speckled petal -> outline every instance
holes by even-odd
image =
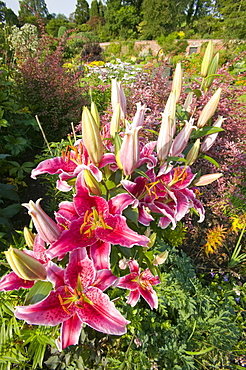
[[[36,179],[36,176],[46,173],[52,174],[56,174],[64,172],[73,173],[73,172],[77,166],[72,160],[65,160],[61,157],[56,157],[54,158],[48,159],[41,162],[36,168],[32,170],[31,175],[32,179]]]
[[[0,281],[0,291],[5,291],[20,290],[18,289],[23,288],[27,289],[30,288],[34,285],[34,281],[27,280],[23,280],[12,271],[8,274],[2,277]]]
[[[82,186],[81,181],[77,181],[76,184],[76,194],[74,198],[74,202],[75,208],[77,212],[80,216],[83,216],[86,212],[87,211],[92,212],[93,207],[99,214],[100,214],[104,216],[108,214],[108,205],[107,201],[103,198],[99,196],[92,196],[89,194],[89,190],[85,187]]]
[[[59,239],[54,243],[50,247],[47,251],[47,255],[51,258],[57,257],[58,256],[62,256],[67,253],[75,249],[89,246],[93,244],[97,241],[98,237],[95,237],[95,233],[93,230],[91,235],[84,233],[89,228],[87,227],[84,228],[83,233],[81,233],[81,227],[84,221],[83,217],[70,223],[70,226],[68,230],[63,231]]]
[[[107,334],[118,335],[122,335],[126,333],[126,326],[129,322],[121,314],[115,307],[114,303],[110,301],[108,296],[100,291],[98,288],[90,287],[86,293],[87,298],[93,303],[91,304],[84,301],[83,308],[77,309],[77,313],[83,322],[84,322],[91,327],[96,330]]]
[[[133,308],[136,305],[140,297],[140,293],[138,289],[137,289],[133,291],[130,291],[130,294],[128,298],[127,303],[131,305]]]
[[[114,275],[112,273],[110,269],[106,269],[98,271],[97,270],[96,278],[93,284],[93,286],[97,287],[98,288],[102,291],[106,290],[106,289],[114,284],[117,279],[118,278]]]
[[[61,330],[61,334],[57,341],[57,346],[60,351],[69,346],[78,344],[80,334],[82,327],[82,322],[76,313],[67,320],[62,323]]]
[[[129,274],[124,276],[120,277],[117,283],[117,287],[123,288],[125,289],[134,290],[138,289],[139,285],[140,284],[136,281],[133,280],[136,280],[138,278],[139,274],[137,272],[133,272]]]
[[[65,274],[65,283],[73,288],[77,288],[78,282],[78,276],[80,276],[81,283],[82,289],[86,289],[87,287],[91,286],[95,279],[96,273],[93,263],[86,255],[85,257],[82,249],[77,249],[70,253],[69,263],[66,269]]]
[[[15,311],[15,315],[18,319],[25,320],[28,324],[39,325],[43,325],[54,326],[66,320],[74,314],[76,308],[75,305],[71,305],[68,309],[68,305],[63,307],[59,299],[59,295],[62,298],[63,302],[67,299],[67,295],[63,286],[54,291],[51,291],[47,297],[43,300],[39,302],[32,305],[26,306],[17,306]]]
[[[106,269],[110,269],[110,260],[111,244],[106,242],[101,241],[99,240],[94,244],[90,246],[90,256],[93,261],[96,270]]]
[[[51,261],[49,261],[46,269],[47,273],[47,278],[53,285],[56,289],[59,287],[64,286],[64,269],[63,269]]]
[[[102,228],[104,227],[99,227],[94,231],[98,239],[114,244],[118,244],[130,248],[135,245],[148,246],[149,240],[145,235],[140,235],[132,230],[127,225],[126,220],[123,216],[117,215],[112,216],[110,215],[104,219],[106,224],[112,229]]]
[[[144,289],[140,286],[139,289],[139,291],[142,297],[144,298],[151,308],[151,309],[155,308],[155,310],[158,306],[158,300],[156,292],[154,291],[152,287],[148,286],[148,288]]]

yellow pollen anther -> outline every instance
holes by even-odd
[[[71,315],[70,311],[68,309],[65,305],[63,299],[59,293],[58,296],[58,297],[60,304],[61,305],[63,310],[69,315]]]

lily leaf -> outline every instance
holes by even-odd
[[[203,158],[207,160],[218,168],[220,168],[221,167],[218,162],[209,156],[207,155],[201,155]]]
[[[192,140],[194,137],[194,139],[202,137],[208,135],[223,131],[226,131],[222,128],[218,127],[214,127],[208,126],[210,127],[204,127],[194,132],[193,133],[191,136]]]
[[[45,298],[49,293],[52,289],[52,284],[49,282],[41,281],[37,281],[29,291],[26,297],[26,304],[33,304],[38,302]]]

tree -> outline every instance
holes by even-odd
[[[186,6],[184,1],[184,10],[186,17],[186,22],[187,26],[189,26],[193,25],[194,21],[207,15],[208,15],[211,10],[212,1],[210,0],[191,0],[187,1],[187,5]]]
[[[127,38],[135,36],[137,30],[137,26],[141,19],[139,14],[136,9],[133,5],[122,5],[121,0],[107,0],[107,6],[105,14],[105,19],[106,21],[105,28],[108,34],[113,38],[118,37]]]
[[[74,16],[76,24],[79,25],[86,23],[89,19],[90,17],[89,6],[87,1],[85,0],[77,0],[76,8]]]
[[[2,1],[0,1],[0,22],[3,23],[5,19],[5,14],[4,9],[6,8],[6,4]]]
[[[90,18],[94,17],[98,17],[99,15],[99,5],[97,0],[92,0],[91,4],[90,13]]]
[[[105,10],[106,6],[104,5],[103,4],[101,0],[99,0],[98,7],[99,11],[99,15],[100,17],[104,17],[105,13]]]
[[[162,34],[166,34],[170,33],[174,31],[178,22],[177,19],[177,5],[176,1],[172,0],[152,0],[151,2],[148,0],[144,0],[142,4],[143,23],[143,34],[145,38],[150,39],[154,39],[162,35]]]
[[[5,17],[5,21],[6,25],[11,26],[11,27],[15,25],[18,26],[20,25],[19,22],[17,15],[13,12],[13,10],[9,8],[5,8],[4,11]]]
[[[46,18],[49,16],[49,12],[46,5],[45,0],[22,0],[20,1],[19,2],[20,7],[19,16],[22,17],[28,16],[30,15],[34,15],[38,14],[41,18]]]
[[[62,14],[58,14],[57,16],[49,21],[45,28],[48,34],[54,37],[57,37],[59,28],[63,26],[64,27],[68,28],[69,22],[66,16]]]
[[[246,0],[217,0],[216,4],[220,19],[223,21],[223,25],[224,35],[231,38],[235,38],[244,39],[246,36],[246,26],[245,28],[246,20]]]

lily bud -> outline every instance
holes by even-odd
[[[211,148],[215,141],[217,137],[218,133],[217,131],[216,133],[212,134],[206,136],[201,146],[201,152],[206,152]],[[213,127],[221,127],[222,123],[222,122],[226,119],[221,116],[220,115],[214,124]]]
[[[195,126],[191,125],[193,124],[193,120],[191,118],[190,120],[186,122],[185,126],[183,128],[175,138],[172,144],[170,151],[170,155],[173,156],[180,156],[187,144],[191,133]]]
[[[124,118],[126,114],[126,99],[121,83],[116,80],[118,79],[112,79],[111,96],[111,103],[113,111],[114,111],[117,103],[120,103],[121,111],[121,117]]]
[[[152,248],[152,247],[155,243],[157,234],[155,233],[153,233],[148,236],[150,240],[147,247],[148,249]]]
[[[157,142],[157,155],[160,161],[163,162],[165,161],[168,154],[171,146],[172,144],[172,140],[174,133],[175,130],[173,128],[175,124],[175,112],[176,110],[175,95],[172,91],[165,107],[163,114],[162,112],[162,121],[160,130]]]
[[[35,236],[36,235],[32,233],[29,228],[25,227],[24,228],[23,232],[25,241],[27,245],[30,249],[33,249],[34,242]]]
[[[144,120],[144,115],[147,108],[145,104],[143,105],[139,102],[135,104],[137,105],[137,111],[133,119],[131,126],[131,128],[135,128],[139,126],[143,126]]]
[[[22,251],[15,248],[10,247],[8,251],[4,252],[7,260],[12,269],[15,273],[19,277],[24,280],[45,280],[47,276],[47,273],[43,265],[36,259],[27,254]]]
[[[207,121],[212,117],[216,110],[220,99],[221,92],[221,88],[218,88],[217,91],[216,91],[208,102],[203,109],[201,113],[197,123],[197,127],[200,128],[204,127]]]
[[[99,129],[93,117],[87,107],[83,107],[82,120],[82,136],[84,145],[93,164],[97,166],[100,162],[102,158],[103,154],[103,146],[101,138]]]
[[[122,140],[120,136],[116,132],[114,140],[115,148],[115,154],[116,162],[120,170],[121,169],[122,171],[123,167],[120,159],[120,151],[122,144]]]
[[[206,50],[203,59],[201,67],[201,77],[205,78],[206,77],[208,73],[208,69],[212,60],[214,51],[213,41],[211,40],[210,40],[206,48]]]
[[[163,264],[167,260],[169,252],[167,251],[165,251],[155,257],[153,261],[153,265],[156,266]]]
[[[177,63],[176,68],[174,74],[172,85],[172,91],[175,92],[176,100],[176,105],[178,102],[180,97],[182,85],[183,71],[182,73],[181,62]]]
[[[217,53],[213,58],[210,64],[208,69],[207,76],[204,83],[204,87],[208,89],[211,86],[214,79],[214,76],[210,76],[216,74],[218,68],[219,58],[219,53]]]
[[[101,196],[101,190],[98,182],[93,175],[89,170],[85,169],[83,172],[83,176],[86,187],[88,188],[91,193],[96,195]]]
[[[136,128],[129,130],[126,131],[123,140],[122,145],[120,151],[120,161],[122,165],[123,169],[123,171],[126,176],[131,175],[136,168],[139,161],[140,152],[139,143],[139,131],[142,127],[136,127]]]
[[[120,103],[117,103],[114,109],[111,121],[110,128],[110,135],[113,139],[115,137],[115,133],[117,133],[119,132],[121,117],[121,112]]]
[[[32,200],[27,203],[21,204],[28,209],[28,213],[32,218],[35,227],[38,233],[42,239],[46,242],[50,244],[57,240],[60,236],[61,232],[58,226],[43,210],[40,205],[41,198],[34,203]]]
[[[191,110],[191,105],[193,97],[193,92],[189,92],[184,103],[183,107],[185,111],[189,113]]]
[[[186,157],[187,163],[187,164],[185,165],[190,166],[194,163],[198,156],[200,147],[200,139],[197,139],[192,147],[189,151]]]
[[[204,175],[199,178],[193,182],[193,185],[196,186],[204,186],[209,184],[219,179],[219,178],[224,175],[221,173],[213,173],[215,174],[210,174]]]
[[[100,125],[100,118],[96,104],[92,101],[91,104],[91,112],[92,116],[94,119],[99,129]]]

